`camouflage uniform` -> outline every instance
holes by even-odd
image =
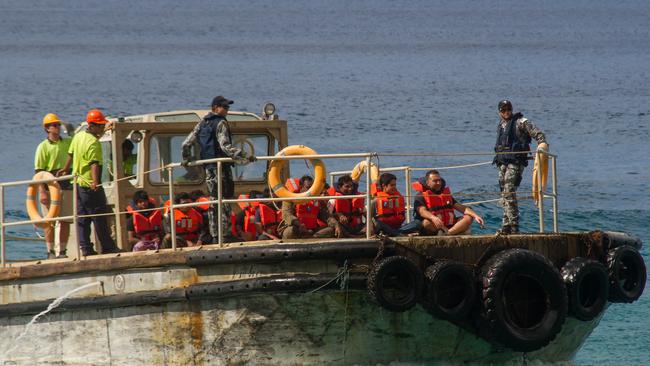
[[[496,155],[494,161],[498,169],[498,175],[501,192],[501,201],[503,208],[503,214],[502,229],[506,232],[519,232],[519,212],[516,191],[522,179],[522,174],[527,163],[527,154],[510,154],[508,155]],[[538,144],[545,143],[546,141],[544,133],[531,122],[518,113],[514,115],[511,120],[513,124],[511,133],[514,141],[509,141],[510,147],[517,145],[512,151],[529,151],[531,138],[534,138]],[[501,147],[500,142],[501,137],[507,135],[510,127],[509,122],[501,120],[497,129],[497,143],[495,147],[495,152],[509,151],[503,148],[505,140],[501,140]],[[504,145],[508,145],[507,141]]]
[[[201,130],[211,123],[216,123],[215,133],[218,146],[215,146],[216,153],[216,157],[230,157],[234,159],[236,163],[241,164],[247,163],[246,154],[240,149],[232,145],[231,133],[226,119],[211,112],[206,115],[201,122],[198,123],[182,144],[183,154],[183,160],[191,160],[191,149],[193,145],[198,143],[201,148],[201,159],[207,159],[214,156],[207,155],[206,148],[202,144],[200,137]],[[216,164],[205,164],[205,169],[207,190],[210,200],[218,200],[218,192],[217,169]],[[224,199],[233,198],[234,194],[234,185],[231,168],[233,164],[222,164],[222,178],[221,182],[222,190],[222,196]],[[231,207],[229,203],[222,206],[222,221],[223,235],[227,237],[231,235]],[[208,210],[209,225],[210,233],[215,239],[218,235],[218,228],[217,223],[218,211],[217,204],[212,204]]]

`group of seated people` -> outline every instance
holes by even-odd
[[[353,237],[366,236],[366,213],[365,196],[346,199],[283,201],[279,211],[273,202],[239,202],[240,212],[231,216],[232,238],[243,241],[304,238]],[[373,196],[370,209],[372,218],[371,234],[382,234],[390,236],[411,235],[456,235],[469,233],[471,225],[474,221],[483,226],[483,219],[470,208],[457,202],[438,171],[432,169],[421,179],[411,184],[417,192],[414,198],[412,222],[406,223],[405,197],[397,190],[397,177],[389,173],[382,173],[378,183],[370,189]],[[168,201],[161,209],[144,191],[136,191],[127,210],[131,213],[127,221],[128,240],[134,251],[171,247],[171,218]],[[178,247],[195,246],[217,242],[209,233],[207,213],[209,207],[207,203],[198,206],[174,208],[174,217]],[[339,177],[336,187],[325,187],[321,194],[325,196],[348,196],[364,194],[358,190],[358,185],[349,174]],[[286,188],[295,193],[308,191],[314,183],[312,176],[287,180]],[[201,190],[189,193],[183,192],[174,196],[174,204],[178,205],[209,200]],[[246,195],[239,195],[240,199],[268,198],[271,194],[267,191],[252,191]],[[456,212],[463,214],[456,217]]]
[[[379,233],[390,236],[411,235],[456,235],[469,233],[471,224],[475,220],[479,225],[484,226],[484,220],[470,208],[457,202],[453,197],[449,188],[436,170],[429,170],[425,176],[412,185],[417,192],[414,199],[414,219],[409,223],[405,223],[406,213],[405,199],[397,189],[397,177],[389,173],[382,173],[378,183],[371,188],[372,200],[371,204],[372,230],[371,234]],[[285,201],[282,206],[282,219],[278,226],[278,235],[284,239],[314,237],[356,237],[365,236],[365,226],[366,211],[365,198],[355,198],[289,202]],[[326,187],[322,194],[330,196],[346,196],[364,194],[358,190],[358,185],[349,174],[339,177],[336,187]],[[294,192],[304,192],[310,189],[314,179],[308,176],[304,176],[299,180],[293,180],[287,184],[287,188],[294,187]],[[462,216],[456,216],[455,211],[461,212]]]
[[[134,193],[132,200],[127,207],[128,214],[126,222],[128,243],[136,251],[152,250],[172,247],[170,204],[169,199],[162,207],[142,189]],[[174,216],[176,239],[178,247],[198,246],[204,244],[211,244],[213,240],[209,232],[207,217],[208,204],[204,204],[193,207],[174,207]],[[179,205],[210,200],[199,190],[190,193],[182,192],[175,195],[174,204]]]

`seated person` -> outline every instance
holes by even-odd
[[[364,198],[352,198],[350,199],[331,199],[328,205],[330,213],[336,221],[335,228],[335,236],[339,238],[344,237],[358,237],[365,233],[365,226],[362,219],[365,211]],[[344,175],[339,178],[337,187],[333,192],[335,196],[342,196],[355,195],[359,194],[350,175]]]
[[[176,234],[177,247],[198,246],[203,244],[201,238],[205,231],[205,227],[203,224],[203,217],[197,210],[191,207],[183,207],[179,208],[174,208],[174,222]],[[171,216],[169,213],[164,216],[164,226],[166,234],[163,240],[163,248],[171,248]],[[177,205],[192,203],[189,193],[181,192],[174,197],[174,204]]]
[[[231,217],[232,223],[232,236],[233,236],[244,241],[253,241],[257,240],[258,236],[262,231],[259,223],[260,217],[258,208],[260,204],[259,202],[237,202],[241,210],[236,214],[233,213]],[[238,199],[262,198],[263,196],[262,192],[253,189],[249,194],[243,194],[239,195]]]
[[[133,153],[134,143],[127,138],[122,144],[122,148],[123,160],[122,164],[123,172],[124,176],[130,176],[134,175],[133,169],[137,162],[137,155]]]
[[[373,215],[373,223],[375,228],[374,232],[392,236],[397,236],[401,234],[400,229],[405,219],[405,199],[397,189],[397,180],[396,176],[390,173],[382,173],[379,180],[379,189],[376,194],[377,198],[373,200],[373,205],[372,209]]]
[[[277,229],[282,216],[281,211],[277,210],[273,202],[259,202],[257,208],[255,215],[255,224],[257,227],[257,231],[259,234],[257,240],[279,240],[280,238]],[[269,196],[269,191],[265,190],[263,193],[257,194],[251,193],[251,197],[268,198]]]
[[[424,185],[418,182],[414,184],[414,188],[419,191],[414,200],[414,207],[415,221],[420,221],[422,225],[422,230],[423,234],[436,234],[440,233],[450,235],[469,234],[472,221],[476,220],[481,226],[485,225],[483,219],[470,208],[455,201],[449,189],[437,170],[431,170],[426,173]],[[461,212],[463,216],[459,218],[454,215],[454,210]]]
[[[325,200],[312,200],[310,201],[295,201],[297,202],[285,201],[282,202],[281,221],[278,226],[278,233],[284,239],[307,238],[314,237],[319,238],[334,237],[334,228],[339,223],[330,216]],[[298,179],[293,177],[287,181],[286,188],[295,193],[308,191],[313,184],[313,178],[306,175]]]
[[[139,190],[134,193],[132,200],[127,207],[128,212],[126,225],[127,229],[127,238],[129,245],[131,245],[134,251],[142,251],[150,249],[159,249],[163,235],[162,220],[162,209],[150,210],[158,206],[154,200],[148,196],[147,192],[143,190]]]

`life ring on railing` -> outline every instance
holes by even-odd
[[[27,189],[26,196],[26,210],[31,220],[53,219],[59,215],[61,207],[61,189],[59,184],[55,181],[47,182],[50,199],[50,206],[46,216],[42,218],[39,210],[38,189],[39,184],[30,184]],[[40,171],[33,176],[32,180],[55,179],[54,175],[46,171]],[[35,223],[36,226],[43,228],[53,224],[50,222]]]
[[[529,352],[542,348],[552,341],[560,331],[567,315],[568,307],[566,287],[559,272],[550,261],[540,254],[526,249],[515,248],[505,250],[494,255],[483,265],[479,282],[483,286],[480,290],[481,298],[480,322],[484,324],[482,337],[518,352]]]
[[[597,317],[604,309],[607,303],[609,292],[609,281],[606,267],[601,262],[580,257],[575,257],[569,261],[562,267],[561,274],[567,287],[569,313],[579,320],[588,321]]]
[[[609,293],[609,301],[621,303],[630,303],[635,301],[642,295],[646,282],[647,275],[645,263],[638,251],[633,247],[628,245],[624,245],[615,248],[609,251],[607,257],[607,264],[609,275],[610,290]]]
[[[401,256],[392,256],[380,260],[371,270],[368,275],[367,285],[370,296],[380,305],[386,309],[395,312],[402,312],[411,308],[416,305],[422,292],[423,280],[422,274],[418,267],[408,258]]]
[[[370,171],[371,189],[370,191],[371,195],[376,195],[379,178],[379,170],[376,164],[371,162],[370,167]],[[354,182],[359,182],[361,175],[368,171],[368,165],[366,160],[362,160],[354,167],[351,173],[351,177]]]
[[[426,302],[423,306],[435,316],[441,319],[448,320],[460,320],[466,317],[474,304],[476,295],[476,282],[473,272],[466,266],[458,262],[447,260],[441,260],[426,268],[424,276],[425,276]]]
[[[285,185],[281,180],[281,171],[287,164],[287,160],[272,160],[269,167],[268,174],[268,183],[273,192],[279,197],[284,198],[297,198],[319,196],[325,184],[326,172],[324,163],[319,159],[309,159],[314,169],[314,182],[310,189],[306,192],[296,193],[289,191]],[[303,145],[292,145],[286,147],[277,153],[276,156],[314,155],[317,155],[316,151]]]

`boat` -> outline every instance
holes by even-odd
[[[584,232],[547,232],[540,216],[540,231],[511,235],[482,235],[397,237],[373,236],[368,229],[365,237],[344,239],[304,239],[224,242],[221,232],[215,243],[195,247],[163,249],[132,253],[126,240],[125,207],[136,189],[145,189],[159,204],[178,191],[204,188],[201,161],[186,167],[179,166],[181,141],[207,111],[189,110],[111,118],[112,127],[101,139],[108,167],[103,172],[104,187],[113,212],[111,219],[117,244],[125,252],[82,257],[77,247],[67,259],[8,261],[6,254],[6,227],[52,221],[57,218],[6,222],[4,210],[4,187],[36,183],[30,181],[0,183],[0,222],[2,226],[2,267],[0,271],[0,361],[13,365],[55,364],[60,365],[219,365],[242,364],[279,365],[424,363],[439,361],[464,363],[541,362],[569,362],[598,324],[610,303],[632,303],[640,297],[646,284],[646,266],[638,251],[643,243],[631,234],[596,230]],[[233,111],[228,114],[234,142],[258,157],[257,163],[233,167],[237,194],[267,188],[271,163],[304,158],[315,164],[332,158],[362,159],[371,168],[378,153],[284,155],[288,147],[287,122],[276,117],[273,105],[266,105],[264,115]],[[136,146],[137,162],[132,175],[124,175],[122,144],[127,138]],[[357,196],[370,202],[371,174],[366,174],[365,193]],[[233,204],[253,199],[219,199],[218,203]],[[274,178],[284,180],[291,177],[286,167]],[[557,203],[555,186],[552,192],[538,192]],[[286,198],[278,197],[258,200],[275,203]],[[221,168],[229,159],[213,159]],[[397,170],[379,165],[379,171]],[[336,199],[326,196],[311,199]]]

